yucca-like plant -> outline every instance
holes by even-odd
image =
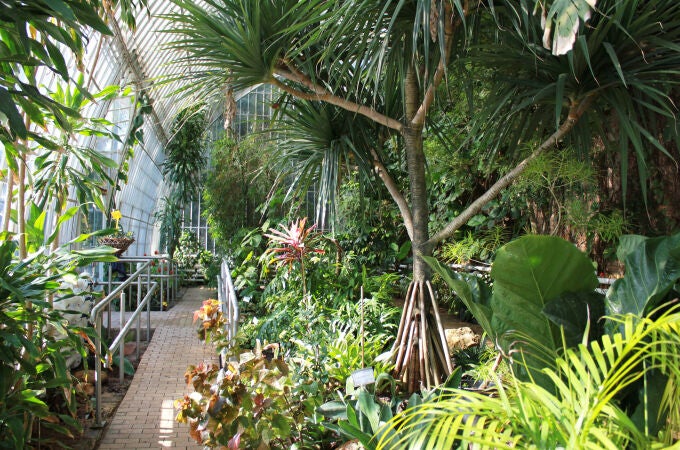
[[[444,400],[432,401],[406,411],[394,419],[375,439],[379,441],[378,448],[401,449],[441,449],[466,448],[471,443],[476,448],[612,449],[633,448],[680,448],[680,443],[672,443],[672,434],[677,424],[672,421],[677,416],[678,398],[674,395],[680,374],[680,309],[677,305],[658,317],[641,320],[632,314],[612,318],[621,324],[622,332],[604,336],[601,340],[566,349],[561,356],[555,355],[556,367],[543,369],[543,373],[553,380],[556,390],[551,392],[532,382],[513,378],[511,384],[498,386],[498,395],[493,397],[463,390],[455,390]],[[647,418],[646,422],[671,417],[658,436],[651,435],[647,430],[638,428],[616,400],[638,380],[647,380],[654,372],[667,376],[667,388],[662,401],[662,418]]]

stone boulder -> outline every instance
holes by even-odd
[[[464,327],[445,329],[445,335],[450,355],[453,355],[456,351],[480,344],[481,334],[474,331],[471,327],[464,326]]]

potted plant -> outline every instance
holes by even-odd
[[[135,241],[133,233],[130,231],[124,231],[120,226],[119,222],[122,217],[120,210],[113,210],[110,217],[115,221],[115,225],[114,232],[110,235],[99,238],[99,244],[109,246],[117,249],[116,256],[121,256],[130,245]]]

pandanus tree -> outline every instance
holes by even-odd
[[[323,115],[347,130],[369,130],[367,139],[357,139],[358,133],[325,133],[332,138],[305,142],[304,156],[315,147],[336,158],[315,158],[321,163],[338,160],[337,155],[351,154],[353,163],[368,168],[380,178],[398,207],[413,248],[413,277],[395,346],[396,370],[411,389],[439,382],[452,371],[441,328],[437,323],[437,306],[429,283],[430,271],[424,260],[440,242],[448,238],[521,174],[531,158],[562,145],[567,137],[574,136],[574,142],[588,148],[595,129],[591,118],[616,117],[620,124],[623,151],[631,141],[636,150],[643,148],[643,140],[659,148],[659,142],[643,128],[650,111],[672,119],[673,106],[665,94],[677,69],[677,30],[673,17],[664,13],[664,24],[657,11],[678,9],[672,0],[648,2],[601,2],[602,8],[594,10],[595,1],[557,2],[506,1],[490,3],[455,0],[369,1],[315,1],[173,0],[182,10],[167,17],[177,38],[173,45],[184,53],[177,63],[192,66],[193,83],[186,89],[209,97],[229,84],[235,91],[267,82],[283,91],[299,111],[315,107],[319,114],[294,112],[286,116],[317,120]],[[539,140],[533,151],[441,230],[430,230],[423,135],[429,113],[435,108],[438,89],[452,64],[471,54],[475,56],[468,64],[490,65],[499,72],[497,95],[489,95],[487,114],[494,122],[475,122],[475,133],[492,144],[489,149],[521,153],[529,139]],[[382,140],[390,135],[399,137],[398,151],[404,153],[409,187],[403,192],[385,168]],[[482,34],[480,50],[468,51],[465,44],[478,25]],[[545,7],[543,17],[546,28],[541,25],[541,6]],[[329,168],[325,174],[338,174]]]

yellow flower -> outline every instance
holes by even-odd
[[[111,218],[115,220],[116,224],[116,227],[114,228],[118,229],[119,221],[122,217],[122,215],[120,211],[118,210],[114,210],[111,214]]]

